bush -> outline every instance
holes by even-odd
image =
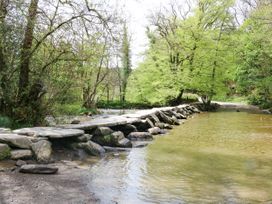
[[[140,109],[145,109],[154,107],[158,107],[162,105],[160,104],[156,104],[144,103],[126,102],[123,103],[119,101],[100,101],[97,103],[97,107],[100,108],[120,109],[135,109],[133,108]]]
[[[11,119],[8,117],[4,116],[0,116],[0,127],[11,128],[12,127],[12,123],[13,123]]]

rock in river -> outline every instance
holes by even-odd
[[[173,118],[171,118],[165,114],[161,111],[158,111],[157,115],[159,119],[165,123],[172,125],[175,123],[172,119]]]
[[[99,127],[95,130],[94,134],[95,138],[97,136],[104,136],[112,134],[114,132],[111,128],[107,127]]]
[[[7,133],[11,133],[11,129],[7,128],[0,128],[0,134]]]
[[[133,132],[129,134],[128,137],[130,140],[152,140],[153,138],[153,137],[150,133],[146,132]]]
[[[10,145],[8,146],[18,148],[25,149],[29,149],[31,145],[31,141],[28,137],[15,134],[0,134],[0,143],[4,143]]]
[[[11,159],[15,160],[24,159],[30,159],[33,155],[31,150],[15,150],[11,151]]]
[[[133,122],[132,125],[134,125],[137,129],[138,131],[142,131],[142,132],[146,131],[150,128],[152,128],[152,125],[148,122],[145,120],[138,120],[140,121]]]
[[[126,138],[125,138],[123,133],[119,131],[117,132],[112,132],[111,134],[103,135],[95,133],[94,137],[91,139],[95,142],[103,146],[120,147],[132,147],[132,143]],[[108,131],[104,133],[110,133],[110,131]],[[100,127],[99,129],[101,129]]]
[[[52,152],[51,143],[49,141],[45,140],[41,140],[41,141],[32,144],[32,149],[36,158],[38,162],[43,163],[49,163],[51,158]]]
[[[19,170],[19,172],[23,173],[38,174],[53,174],[57,173],[58,169],[57,167],[46,165],[34,165],[26,164],[28,165],[23,165]]]
[[[101,146],[100,145],[95,143],[91,141],[84,143],[80,143],[76,146],[81,149],[82,149],[89,154],[95,156],[101,156],[105,154],[105,149]]]
[[[71,137],[78,137],[83,135],[84,133],[84,131],[83,130],[71,129],[67,129],[52,127],[35,127],[31,128],[26,128],[14,130],[13,133],[15,133],[21,135],[33,136],[40,137],[46,137],[52,139],[57,139]]]
[[[15,165],[19,167],[20,167],[27,164],[27,162],[22,160],[18,160]]]
[[[156,127],[148,129],[148,132],[152,135],[156,135],[161,134],[161,129],[159,127]]]
[[[77,141],[80,142],[87,142],[91,140],[92,139],[92,135],[88,134],[85,134],[77,138]]]
[[[136,132],[138,131],[136,127],[134,125],[128,124],[124,124],[126,125],[121,125],[110,127],[115,131],[121,131],[126,135],[128,135],[132,132]]]

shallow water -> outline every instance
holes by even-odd
[[[148,203],[266,203],[272,203],[272,116],[245,113],[227,112],[198,114],[180,126],[171,131],[168,135],[157,137],[148,147],[141,149],[134,149],[130,152],[122,154],[118,157],[109,156],[93,164],[90,170],[91,178],[89,188],[103,203],[127,203],[131,204]]]

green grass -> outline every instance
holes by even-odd
[[[229,97],[223,96],[225,97],[215,97],[214,100],[219,101],[226,102],[241,103],[245,104],[249,104],[247,97],[243,96],[233,96]]]
[[[54,110],[53,114],[57,116],[68,115],[79,115],[87,112],[89,113],[96,114],[98,113],[96,109],[87,109],[82,107],[80,103],[76,103],[72,104],[57,104],[54,106]]]

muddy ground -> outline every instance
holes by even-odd
[[[25,174],[19,173],[16,169],[15,171],[7,170],[0,172],[0,204],[61,204],[82,204],[99,203],[99,200],[95,199],[94,195],[90,191],[88,188],[88,183],[90,182],[90,178],[88,176],[88,167],[79,167],[76,163],[63,161],[63,162],[53,164],[59,168],[59,172],[54,175],[45,175]]]

